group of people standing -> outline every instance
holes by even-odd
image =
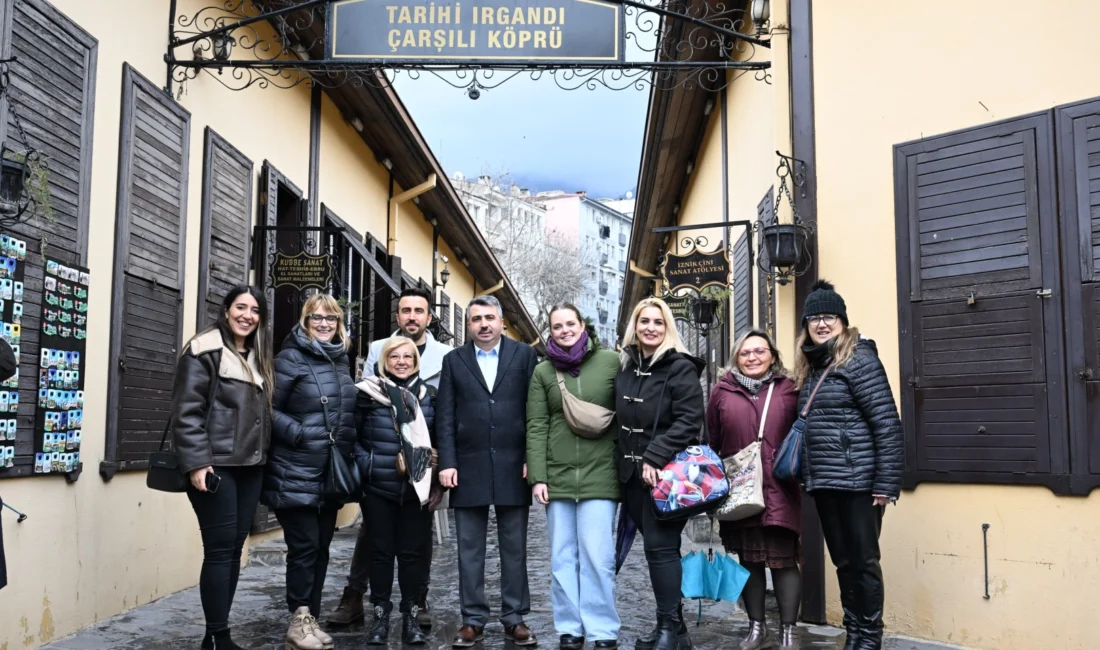
[[[801,483],[815,496],[842,593],[848,650],[870,650],[881,646],[883,592],[877,537],[884,505],[899,496],[902,452],[900,421],[874,344],[849,326],[844,302],[828,283],[818,283],[806,301],[794,372],[786,372],[767,333],[752,331],[736,342],[732,365],[715,388],[706,409],[700,377],[706,364],[683,347],[667,304],[651,297],[634,307],[619,353],[601,348],[577,307],[565,302],[551,308],[547,359],[540,364],[533,348],[503,336],[502,306],[491,296],[476,297],[467,308],[468,344],[452,351],[429,334],[431,294],[414,288],[401,293],[396,334],[373,343],[361,383],[352,380],[343,311],[330,295],[311,296],[278,355],[272,358],[264,294],[246,285],[228,293],[218,325],[192,339],[178,362],[171,427],[181,468],[192,479],[188,494],[199,521],[205,551],[200,587],[207,627],[203,649],[235,649],[228,622],[243,547],[258,501],[274,508],[287,542],[287,650],[330,650],[334,642],[317,622],[338,508],[351,499],[359,501],[363,515],[346,589],[328,625],[346,625],[366,619],[369,593],[368,645],[388,644],[396,561],[402,642],[421,646],[433,621],[427,602],[432,552],[432,511],[448,496],[457,535],[461,624],[451,645],[466,648],[483,640],[491,611],[484,588],[489,509],[494,509],[500,557],[501,620],[505,638],[517,646],[536,645],[537,637],[524,621],[531,608],[526,558],[529,511],[533,500],[546,507],[550,543],[554,624],[562,650],[581,650],[588,640],[599,650],[617,648],[620,624],[615,602],[615,516],[629,517],[641,533],[656,605],[656,626],[634,643],[637,650],[687,650],[691,645],[681,603],[680,543],[685,523],[656,517],[651,491],[675,455],[706,439],[726,458],[762,437],[765,509],[758,517],[721,524],[722,541],[751,572],[743,597],[752,625],[742,650],[774,646],[764,618],[765,569],[771,569],[780,606],[782,648],[798,648],[795,624],[800,600],[800,487],[772,477],[771,464],[792,423],[809,401]],[[354,498],[336,489],[343,462],[356,467],[363,489]]]

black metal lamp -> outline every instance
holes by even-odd
[[[226,32],[221,32],[211,37],[214,59],[218,61],[228,61],[231,55],[233,47],[236,43],[236,39]]]
[[[8,203],[18,203],[21,199],[25,185],[26,173],[26,166],[25,162],[10,159],[5,155],[2,160],[2,173],[0,173],[0,201]]]
[[[753,23],[755,26],[758,34],[763,33],[765,26],[770,18],[770,4],[769,0],[752,0],[750,11]]]
[[[441,271],[440,276],[441,287],[445,288],[448,282],[451,275],[449,268],[445,265],[444,269]]]
[[[692,316],[694,324],[700,329],[705,331],[714,325],[717,311],[718,302],[711,297],[701,296],[693,301],[692,308]]]

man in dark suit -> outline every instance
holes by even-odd
[[[506,637],[517,645],[535,645],[538,640],[522,619],[531,609],[526,562],[527,525],[532,492],[526,480],[526,404],[528,388],[537,360],[532,347],[501,336],[503,326],[501,305],[493,296],[482,296],[471,301],[466,312],[470,343],[444,356],[436,413],[441,485],[451,490],[450,504],[454,511],[459,554],[459,570],[462,625],[451,645],[466,648],[482,640],[490,609],[485,595],[484,574],[489,506],[494,506],[497,524],[501,571],[502,622]]]

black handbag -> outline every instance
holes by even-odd
[[[167,435],[170,427],[171,417],[168,423],[166,423],[159,450],[151,454],[149,458],[149,464],[146,482],[147,487],[159,491],[173,493],[181,493],[186,491],[189,484],[189,477],[180,470],[178,456],[174,451],[164,451]]]
[[[338,447],[335,440],[336,427],[332,424],[327,404],[329,400],[327,396],[321,395],[320,400],[324,415],[325,423],[328,428],[328,447],[329,455],[326,473],[323,484],[323,496],[327,500],[343,503],[354,502],[360,500],[361,486],[361,478],[358,465],[353,459],[346,456]],[[311,364],[310,369],[319,390],[321,385]]]
[[[171,423],[171,415],[165,425],[160,445],[157,452],[153,452],[149,457],[146,484],[149,488],[159,491],[173,493],[181,493],[186,492],[190,482],[188,474],[180,470],[178,455],[173,451],[165,451],[165,446]],[[215,397],[219,383],[219,377],[215,371],[207,404],[211,405]]]

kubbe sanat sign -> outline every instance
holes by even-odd
[[[624,58],[624,26],[622,5],[598,0],[345,0],[334,4],[327,14],[327,59],[346,62],[394,60],[429,63],[454,62],[458,63],[529,64],[533,62],[622,62]]]
[[[285,286],[290,286],[300,290],[311,288],[326,290],[330,285],[332,278],[332,265],[330,256],[326,254],[317,256],[302,252],[292,256],[279,252],[275,257],[271,272],[271,281],[273,288],[279,288]]]

